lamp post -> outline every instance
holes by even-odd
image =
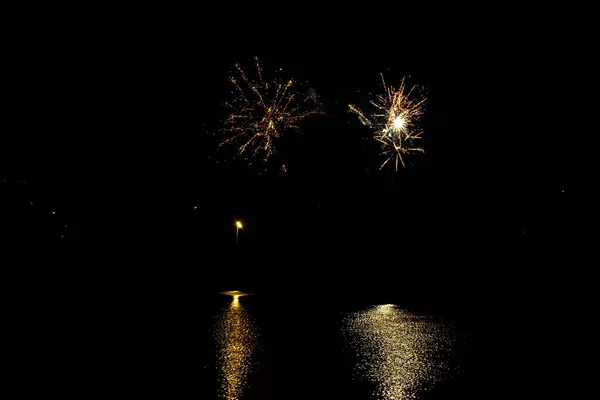
[[[240,221],[236,221],[236,244],[238,244],[238,241],[239,229],[243,228],[243,226],[241,222]]]

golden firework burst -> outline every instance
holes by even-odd
[[[257,158],[265,161],[276,152],[277,141],[285,134],[290,131],[300,132],[300,122],[312,115],[321,114],[321,108],[314,90],[308,88],[303,84],[291,79],[283,81],[277,78],[265,82],[259,58],[255,57],[256,76],[253,80],[245,73],[240,64],[235,65],[237,74],[229,78],[234,87],[234,99],[226,104],[230,110],[222,130],[223,136],[219,146],[230,144],[238,145],[238,155],[245,155],[252,159]]]
[[[417,85],[407,88],[404,77],[399,87],[397,88],[387,86],[382,73],[381,76],[384,93],[377,96],[369,103],[376,108],[374,113],[368,115],[350,103],[349,108],[350,112],[355,113],[361,122],[373,130],[375,139],[381,144],[381,153],[385,158],[380,169],[393,159],[395,163],[395,168],[397,171],[400,163],[405,168],[403,155],[414,152],[423,152],[425,151],[414,143],[421,138],[422,132],[419,127],[419,122],[424,112],[424,105],[426,98],[419,93],[423,89]]]

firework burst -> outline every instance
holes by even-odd
[[[348,105],[350,112],[355,113],[361,122],[373,130],[375,139],[381,144],[381,153],[385,158],[380,169],[393,160],[397,171],[400,163],[404,168],[403,155],[414,152],[425,152],[422,148],[417,146],[413,143],[421,138],[422,133],[418,124],[424,112],[424,104],[426,99],[417,93],[422,89],[416,85],[408,89],[403,78],[399,88],[388,87],[381,73],[384,93],[376,96],[375,100],[369,101],[375,108],[375,112],[370,115],[366,115],[352,104]]]
[[[245,73],[240,64],[236,64],[237,76],[231,76],[230,80],[234,87],[235,98],[226,104],[231,111],[227,117],[222,132],[224,136],[220,142],[220,146],[231,144],[238,146],[238,154],[261,159],[265,161],[276,152],[276,143],[286,132],[293,131],[300,132],[299,123],[311,115],[322,113],[314,90],[305,87],[292,79],[282,82],[276,78],[270,82],[263,80],[263,73],[259,58],[255,56],[256,78],[252,79]]]

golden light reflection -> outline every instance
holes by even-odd
[[[219,384],[219,397],[228,400],[240,399],[254,365],[252,356],[258,345],[258,329],[252,317],[240,302],[240,297],[250,294],[237,291],[221,292],[232,297],[231,302],[218,317],[214,333],[217,346],[217,365]]]
[[[346,315],[342,322],[342,333],[345,340],[346,350],[350,354],[351,364],[355,378],[373,387],[372,395],[376,398],[385,400],[416,399],[419,395],[455,373],[459,366],[451,361],[455,343],[459,340],[460,334],[450,326],[441,323],[430,317],[416,314],[397,308],[393,303],[374,307],[367,310]]]
[[[244,292],[235,290],[233,291],[228,291],[220,292],[219,294],[236,297],[247,296],[251,295],[251,293]]]

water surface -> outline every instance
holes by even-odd
[[[215,399],[293,399],[297,398],[392,399],[417,399],[444,398],[444,392],[438,389],[461,376],[465,368],[464,358],[468,352],[469,335],[435,315],[412,311],[395,304],[364,304],[347,307],[335,302],[286,302],[285,296],[274,299],[237,291],[220,292],[211,305],[212,311],[208,313],[210,335],[205,336],[209,361],[202,367],[209,372],[209,382],[204,383],[204,393]]]

